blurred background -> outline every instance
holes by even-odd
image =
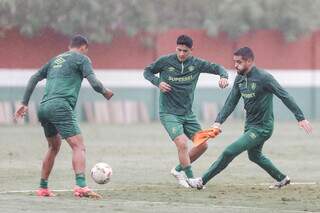
[[[99,123],[148,123],[158,119],[158,90],[143,78],[143,68],[159,57],[175,51],[177,35],[186,34],[194,39],[195,56],[220,64],[229,70],[231,84],[235,76],[232,60],[233,51],[242,46],[249,46],[254,50],[256,57],[256,65],[272,73],[296,100],[309,120],[320,120],[320,76],[320,13],[320,1],[316,0],[203,0],[88,0],[0,0],[0,124],[9,124],[14,123],[12,115],[21,99],[29,77],[52,57],[67,50],[70,37],[78,32],[88,37],[90,41],[89,54],[98,77],[108,87],[116,91],[112,101],[107,102],[90,88],[85,79],[77,106],[80,121]],[[200,77],[195,96],[194,111],[203,122],[212,122],[223,104],[230,89],[220,90],[217,85],[218,77],[204,74]],[[22,123],[37,124],[36,110],[43,93],[45,82],[41,82],[35,90],[30,102],[29,116]],[[294,120],[294,117],[279,100],[275,98],[275,117],[279,120]],[[244,113],[240,105],[232,116],[236,119],[243,119]]]

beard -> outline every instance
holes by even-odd
[[[238,74],[240,75],[244,75],[247,70],[248,69],[242,68],[244,69],[237,69],[239,68],[236,69]]]

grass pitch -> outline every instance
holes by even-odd
[[[274,134],[264,146],[264,153],[285,173],[291,177],[293,184],[281,190],[268,190],[268,185],[273,182],[272,178],[256,165],[248,160],[246,153],[241,153],[224,171],[209,182],[206,189],[202,191],[180,188],[168,172],[178,161],[175,146],[171,143],[162,126],[158,123],[120,126],[116,125],[94,125],[85,124],[81,126],[87,149],[87,177],[89,186],[98,190],[105,197],[101,200],[81,199],[74,198],[71,191],[74,185],[74,177],[71,164],[71,150],[65,141],[62,146],[49,181],[50,188],[57,190],[58,196],[53,198],[40,198],[34,195],[34,191],[38,186],[42,158],[47,148],[47,145],[40,126],[0,126],[0,212],[58,212],[158,212],[189,213],[202,212],[266,212],[320,212],[320,154],[319,131],[320,123],[313,123],[315,132],[311,135],[307,135],[299,129],[296,122],[282,122],[276,124]],[[196,176],[200,176],[214,161],[228,144],[235,140],[242,133],[242,122],[238,121],[228,120],[223,127],[223,132],[218,138],[211,140],[207,152],[193,164],[193,169]],[[114,172],[111,182],[105,185],[97,185],[90,178],[88,174],[89,169],[96,163],[101,161],[106,162],[112,166]]]

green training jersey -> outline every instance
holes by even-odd
[[[144,77],[156,86],[159,86],[160,82],[165,82],[171,86],[171,91],[166,93],[160,93],[159,100],[159,113],[166,113],[178,115],[184,115],[192,113],[192,106],[194,98],[194,93],[195,89],[200,73],[209,73],[217,75],[220,75],[220,77],[228,78],[228,75],[226,71],[222,66],[191,56],[187,58],[184,62],[180,62],[176,54],[172,54],[161,57],[153,63],[145,68]],[[157,73],[159,73],[159,77],[156,76]]]
[[[274,118],[273,111],[273,94],[275,94],[289,109],[295,116],[298,121],[304,120],[304,116],[303,113],[293,99],[274,78],[271,74],[257,68],[253,67],[247,74],[243,75],[237,75],[234,82],[233,87],[223,107],[216,118],[216,122],[223,123],[227,118],[233,111],[239,100],[241,96],[244,101],[244,108],[246,112],[246,118],[245,129],[252,127],[258,127],[270,129],[273,129]]]
[[[83,78],[87,77],[88,75],[93,74],[93,71],[90,59],[86,56],[80,53],[72,51],[68,51],[57,56],[52,59],[38,71],[37,75],[39,75],[42,79],[46,78],[46,83],[44,95],[41,102],[42,103],[46,102],[46,101],[59,98],[60,99],[65,99],[70,105],[74,109],[77,101],[79,92]]]

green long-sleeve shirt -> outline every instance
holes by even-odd
[[[96,78],[94,73],[92,67],[90,59],[86,56],[77,52],[73,51],[68,51],[57,56],[52,59],[37,72],[31,76],[24,94],[22,103],[25,105],[28,105],[29,100],[34,89],[38,82],[44,79],[47,79],[44,95],[42,99],[41,103],[54,99],[63,99],[69,103],[72,108],[74,108],[76,104],[78,97],[79,92],[83,78],[87,78],[90,84],[94,89],[96,91],[102,94],[104,94],[106,90],[100,81]]]
[[[277,96],[288,108],[294,115],[297,120],[300,121],[305,119],[303,113],[294,100],[283,88],[274,78],[272,75],[266,72],[255,67],[254,67],[245,75],[237,75],[234,82],[233,87],[223,107],[216,118],[216,122],[220,123],[222,124],[233,111],[239,100],[241,96],[244,101],[244,108],[246,112],[246,120],[245,129],[252,127],[259,127],[263,128],[272,129],[274,121],[273,108],[273,94]]]
[[[154,85],[158,87],[161,82],[165,82],[170,85],[172,89],[170,92],[164,93],[161,92],[159,98],[159,113],[168,113],[178,115],[184,115],[188,114],[192,112],[192,106],[194,98],[194,93],[195,89],[200,73],[209,73],[217,75],[224,78],[228,78],[228,75],[226,71],[222,66],[191,56],[187,58],[184,62],[180,62],[176,54],[172,54],[161,57],[153,63],[145,68],[144,77],[148,80]],[[159,77],[156,76],[157,73],[159,73]]]

